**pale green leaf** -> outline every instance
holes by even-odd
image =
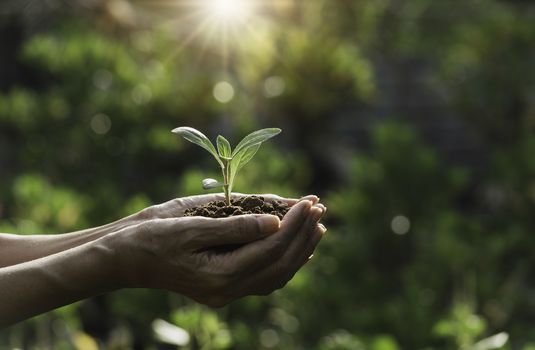
[[[277,135],[282,131],[278,128],[265,128],[267,129],[262,129],[254,132],[250,134],[243,138],[233,151],[232,155],[233,157],[237,154],[243,149],[258,144],[260,144],[273,137]]]
[[[172,130],[172,132],[177,134],[181,136],[187,140],[203,148],[212,154],[216,159],[221,166],[224,166],[215,148],[209,139],[201,132],[193,128],[189,127],[179,127]]]
[[[261,145],[261,143],[259,143],[243,149],[242,150],[243,155],[240,157],[240,161],[237,167],[237,171],[241,170],[243,167],[245,165],[253,158],[259,149]]]
[[[231,158],[232,156],[231,146],[228,140],[223,137],[224,136],[219,135],[217,138],[217,148],[220,156],[227,159]]]
[[[243,167],[246,164],[252,159],[257,152],[261,145],[261,143],[259,143],[242,149],[241,151],[234,155],[233,159],[229,163],[230,170],[229,179],[229,186],[232,190],[234,180],[237,174]]]

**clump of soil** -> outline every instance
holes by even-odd
[[[184,216],[201,216],[215,218],[222,218],[232,216],[250,214],[269,214],[277,216],[281,219],[288,212],[289,208],[287,204],[281,201],[275,200],[267,200],[261,196],[249,196],[231,200],[231,206],[227,206],[224,201],[213,201],[201,206],[197,206],[186,210]]]

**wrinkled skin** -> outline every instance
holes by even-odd
[[[199,302],[212,306],[222,306],[237,298],[250,294],[264,295],[282,287],[289,281],[301,266],[307,262],[325,231],[318,223],[324,211],[324,206],[305,200],[294,205],[281,222],[277,217],[269,215],[246,215],[221,219],[194,217],[150,220],[142,224],[127,235],[128,256],[135,256],[136,266],[133,270],[129,262],[121,262],[125,270],[124,275],[129,277],[128,283],[134,286],[141,286],[171,290],[190,297]],[[235,248],[222,251],[213,248],[230,245]],[[174,276],[183,276],[179,280]]]
[[[319,221],[326,209],[315,196],[307,196],[300,200],[286,199],[273,195],[262,195],[267,198],[285,201],[291,208],[282,221],[271,215],[246,215],[220,219],[182,216],[186,209],[223,198],[216,194],[181,198],[147,208],[131,216],[101,227],[59,235],[20,236],[0,234],[0,328],[26,318],[87,297],[123,288],[136,287],[163,289],[183,294],[201,303],[215,307],[223,306],[233,300],[248,295],[265,295],[284,286],[309,259],[326,230]]]

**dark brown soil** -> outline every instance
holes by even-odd
[[[185,216],[200,216],[216,218],[220,218],[239,215],[250,214],[268,214],[275,215],[282,219],[284,215],[288,212],[289,208],[286,203],[279,201],[266,200],[264,197],[258,196],[249,196],[231,200],[231,206],[227,206],[224,201],[213,201],[201,206],[194,207],[185,211]]]

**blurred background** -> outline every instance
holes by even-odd
[[[354,349],[358,350],[445,349],[535,349],[535,3],[518,0],[248,0],[131,0],[2,0],[0,8],[0,232],[35,234],[68,232],[113,221],[145,207],[180,196],[203,193],[199,179],[218,176],[217,166],[208,154],[169,132],[176,126],[193,126],[213,138],[222,133],[234,144],[257,127],[281,127],[284,133],[265,145],[239,177],[236,191],[258,193],[270,192],[293,197],[315,192],[330,209],[325,220],[329,230],[314,258],[285,288],[268,297],[248,297],[220,310],[204,308],[177,294],[147,290],[124,290],[79,302],[0,331],[0,349]]]

